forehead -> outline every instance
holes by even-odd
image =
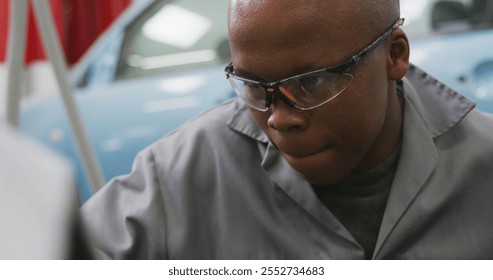
[[[268,43],[273,42],[287,44],[295,42],[294,37],[338,36],[348,29],[356,29],[354,20],[356,11],[350,8],[346,1],[295,1],[291,0],[275,1],[268,0],[264,1],[251,1],[243,0],[241,1],[233,1],[230,8],[229,27],[231,32],[230,36],[235,40],[242,41]]]
[[[280,64],[283,69],[276,71],[277,77],[271,76],[261,78],[276,79],[306,71],[324,67],[339,63],[346,59],[348,55],[352,54],[362,46],[366,32],[356,22],[357,12],[348,5],[350,1],[295,1],[291,0],[275,1],[243,1],[231,2],[229,27],[233,62],[237,70],[260,75],[262,71]]]

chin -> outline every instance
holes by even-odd
[[[311,184],[316,185],[329,185],[340,182],[345,178],[351,173],[351,169],[344,170],[339,167],[338,169],[334,168],[327,167],[323,168],[313,168],[309,166],[299,167],[301,166],[290,165],[295,169]]]
[[[339,176],[336,175],[338,174],[332,174],[335,176],[325,176],[309,177],[302,174],[309,183],[313,185],[331,185],[339,182],[343,180],[347,175]]]

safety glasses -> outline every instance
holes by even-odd
[[[241,77],[235,75],[232,62],[225,69],[225,73],[236,93],[246,104],[255,109],[261,111],[267,111],[272,102],[273,95],[276,95],[289,104],[301,110],[308,110],[316,108],[323,105],[337,97],[340,94],[350,85],[353,79],[353,75],[348,72],[367,54],[374,49],[388,37],[393,31],[404,23],[404,18],[399,18],[378,38],[357,54],[353,56],[348,60],[338,65],[297,75],[273,82],[265,82],[253,80]]]

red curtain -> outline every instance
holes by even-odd
[[[129,5],[132,0],[46,0],[50,2],[52,12],[57,30],[64,48],[68,64],[74,64],[95,40],[125,8]],[[28,25],[26,47],[26,63],[38,60],[45,60],[46,58],[40,40],[32,8],[30,6]],[[0,62],[4,62],[6,58],[8,34],[9,12],[9,4],[10,0],[0,0]]]
[[[76,62],[93,42],[129,4],[132,0],[107,0],[103,1],[99,0],[64,0],[64,5],[66,9],[65,16],[65,20],[66,36],[67,40],[66,49],[67,60],[71,63]]]
[[[5,61],[7,48],[8,24],[9,20],[9,10],[8,1],[10,0],[0,0],[0,62],[1,62]]]

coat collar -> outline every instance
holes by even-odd
[[[404,123],[400,158],[387,204],[375,250],[375,259],[384,256],[387,250],[393,249],[392,243],[395,238],[390,238],[392,231],[404,218],[405,214],[432,173],[435,168],[438,156],[435,144],[435,139],[441,136],[454,127],[474,108],[475,104],[457,92],[447,87],[415,66],[411,66],[408,73],[403,81],[405,96]]]
[[[420,116],[433,138],[437,137],[445,133],[454,127],[475,107],[475,103],[456,91],[450,88],[422,70],[414,65],[410,65],[409,70],[404,81],[404,88],[409,100]]]
[[[232,129],[238,132],[265,144],[270,141],[266,135],[256,123],[244,102],[243,102],[238,98],[233,101],[234,110],[232,111],[234,112],[230,119],[227,121],[227,125]]]

